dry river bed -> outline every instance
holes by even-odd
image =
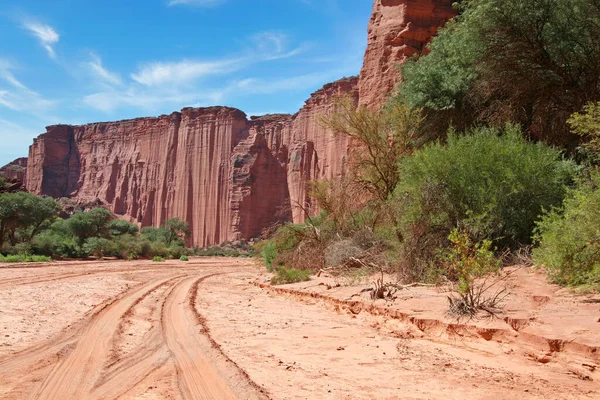
[[[530,356],[524,345],[505,340],[434,333],[400,319],[371,312],[354,312],[324,299],[298,295],[295,291],[275,291],[255,284],[264,281],[264,274],[250,259],[198,258],[186,263],[175,261],[155,263],[149,261],[63,262],[32,265],[0,265],[0,399],[414,399],[600,399],[598,353],[572,353],[546,359]]]

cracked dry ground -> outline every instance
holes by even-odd
[[[123,262],[53,263],[36,265],[0,266],[0,399],[302,399],[600,399],[597,372],[584,377],[572,373],[566,356],[553,362],[541,363],[524,356],[526,349],[516,348],[507,343],[462,337],[451,338],[425,334],[412,325],[395,319],[363,312],[356,315],[327,305],[324,301],[263,289],[251,284],[261,273],[251,261],[235,259],[194,259],[188,263],[179,262],[155,263],[147,261]]]

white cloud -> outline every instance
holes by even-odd
[[[91,53],[91,61],[88,62],[87,65],[92,73],[98,78],[110,84],[117,85],[123,84],[121,78],[118,74],[108,71],[103,65],[100,57],[94,53]]]
[[[214,105],[220,103],[222,99],[222,94],[218,91],[205,90],[200,93],[194,90],[184,91],[142,90],[138,88],[124,90],[109,90],[95,93],[84,97],[83,101],[90,107],[104,112],[109,113],[123,107],[132,107],[141,109],[147,112],[153,113],[165,109],[165,107],[174,108],[180,108],[191,105],[198,106],[205,106]]]
[[[59,35],[51,26],[35,22],[26,22],[22,26],[39,39],[42,45],[46,50],[51,58],[55,60],[56,56],[53,45],[59,41],[60,37]]]
[[[0,82],[3,81],[8,84],[9,89],[0,87],[0,105],[16,111],[32,110],[37,113],[46,110],[52,106],[54,102],[43,98],[40,94],[30,89],[22,83],[10,71],[15,69],[12,64],[4,60],[0,59]]]
[[[180,84],[184,83],[188,84],[193,81],[210,75],[225,74],[239,69],[242,65],[242,60],[228,59],[217,61],[195,61],[185,60],[177,62],[155,62],[144,65],[135,73],[131,75],[132,79],[141,84],[148,86],[156,86],[164,84]]]
[[[183,5],[195,6],[200,7],[210,7],[218,5],[223,3],[228,0],[171,0],[168,2],[168,6]]]
[[[226,57],[214,60],[187,60],[164,62],[153,62],[142,64],[138,70],[131,74],[131,78],[138,83],[149,87],[165,85],[188,85],[192,82],[210,76],[223,75],[240,70],[256,63],[278,60],[295,56],[306,50],[309,46],[305,44],[288,50],[288,37],[282,33],[266,31],[254,35],[247,39],[251,45],[240,57],[234,58]]]

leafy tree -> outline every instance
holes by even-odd
[[[100,237],[107,238],[110,236],[109,228],[109,224],[113,217],[109,210],[102,208],[96,208],[89,211],[82,211],[74,213],[67,221],[68,225],[73,235],[77,237],[80,245],[83,245],[86,239],[93,237],[102,238]]]
[[[49,226],[56,217],[60,207],[54,199],[41,197],[25,192],[20,192],[16,193],[8,193],[0,194],[0,246],[8,236],[13,247],[17,240],[16,233],[18,229],[21,232],[24,240],[28,242],[45,227]]]
[[[171,246],[172,244],[176,244],[183,243],[183,240],[190,235],[190,231],[188,227],[188,223],[177,218],[172,218],[174,219],[167,220],[164,226],[165,232],[165,237],[167,246]]]
[[[438,133],[445,133],[445,126],[452,122],[456,127],[474,120],[492,123],[518,121],[535,137],[554,143],[567,144],[572,140],[566,122],[572,112],[580,110],[585,103],[600,100],[600,3],[596,0],[571,0],[567,1],[545,0],[468,0],[461,3],[461,14],[435,37],[430,45],[431,53],[402,66],[404,82],[400,87],[400,101],[406,101],[409,105],[424,107],[428,117],[445,120],[438,127]]]
[[[149,227],[143,227],[140,232],[148,241],[153,242],[159,242],[166,243],[166,235],[167,233],[165,228],[161,227],[157,228],[158,227],[153,227],[147,226]]]
[[[596,153],[600,151],[600,102],[591,102],[584,107],[581,113],[577,112],[572,115],[567,122],[570,126],[572,131],[586,140],[584,146]]]
[[[57,217],[57,215],[61,208],[59,204],[53,198],[36,196],[28,193],[18,193],[22,200],[23,214],[22,223],[26,230],[26,241],[30,243],[34,236],[38,234],[42,230],[50,226]]]
[[[322,123],[336,132],[346,134],[355,141],[358,145],[352,156],[353,166],[357,180],[362,186],[380,200],[386,200],[393,191],[398,181],[398,161],[401,157],[411,154],[416,145],[421,121],[420,110],[400,103],[392,103],[382,111],[373,111],[366,108],[357,108],[351,98],[342,98],[337,102],[335,111],[322,119]]]
[[[112,241],[108,239],[100,237],[89,237],[85,242],[83,246],[83,251],[89,255],[92,255],[98,258],[102,258],[105,256],[109,256],[115,254],[117,250],[116,244]]]
[[[127,234],[134,235],[138,233],[139,229],[137,224],[129,222],[124,220],[118,219],[114,219],[108,224],[108,228],[110,235],[114,237],[123,235]]]

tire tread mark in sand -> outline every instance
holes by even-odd
[[[100,366],[109,347],[114,333],[124,313],[138,297],[166,282],[179,278],[179,276],[149,282],[143,284],[103,309],[93,317],[83,331],[73,351],[56,365],[36,392],[33,397],[37,399],[80,399],[87,395],[93,386],[93,381],[97,374],[95,369]]]
[[[189,304],[189,298],[197,280],[202,280],[216,274],[212,274],[199,279],[193,278],[185,280],[177,285],[166,301],[162,316],[163,324],[163,332],[167,346],[172,353],[175,364],[178,384],[181,396],[186,400],[197,399],[212,399],[216,400],[235,399],[233,392],[208,361],[203,353],[198,336],[193,333],[197,330],[197,324],[191,311],[186,307],[181,305]]]
[[[199,279],[194,283],[189,300],[189,306],[197,321],[201,328],[201,331],[209,341],[212,347],[222,355],[228,363],[234,366],[238,373],[242,375],[242,376],[251,387],[267,398],[271,398],[270,393],[264,388],[255,383],[250,377],[247,372],[243,369],[225,353],[221,345],[214,340],[205,317],[199,313],[196,307],[197,295],[198,295],[199,285],[206,280],[213,277],[226,274],[224,273],[215,273],[217,274],[212,274]]]
[[[100,381],[97,382],[93,390],[91,397],[100,399],[117,398],[132,390],[142,382],[155,371],[165,365],[169,358],[170,353],[164,343],[164,338],[162,334],[162,326],[158,329],[154,323],[151,329],[156,331],[150,334],[144,344],[140,346],[141,350],[136,352],[133,356],[122,360],[118,360],[106,368],[114,367],[112,371],[107,371]],[[163,294],[159,312],[158,323],[162,324],[162,319],[161,317],[166,300],[177,284],[178,284],[184,279],[181,279],[174,284]],[[144,299],[140,298],[123,316],[124,318],[131,314],[134,307]],[[150,347],[146,344],[154,341],[158,342]],[[154,340],[157,336],[163,340]],[[160,286],[167,285],[172,282],[168,282]],[[145,297],[151,293],[147,293]]]

